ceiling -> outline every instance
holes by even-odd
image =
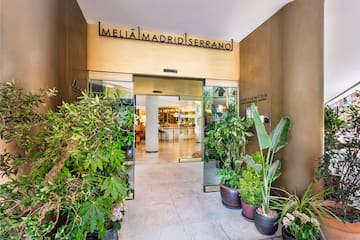
[[[360,49],[359,45],[360,41],[360,32],[357,25],[360,21],[360,0],[348,0],[344,1],[336,0],[325,0],[325,18],[324,31],[325,35],[324,50],[325,54],[324,63],[325,93],[325,102],[329,101],[344,92],[345,97],[350,93],[345,91],[354,85],[353,91],[356,89],[360,89]]]
[[[101,0],[77,0],[88,23],[97,23],[99,20],[105,24],[128,27],[135,27],[139,26],[144,29],[154,31],[178,34],[188,33],[193,36],[211,38],[223,40],[230,40],[239,41],[245,37],[260,25],[284,5],[292,0],[225,0],[221,1],[203,0]]]
[[[182,34],[186,32],[190,35],[225,40],[233,39],[236,41],[240,41],[291,0],[225,0],[221,1],[199,0],[77,0],[88,23],[96,23],[100,21],[106,24],[128,27],[140,27],[147,30],[178,34]],[[345,5],[341,0],[325,0],[324,51],[325,51],[324,66],[325,85],[324,90],[325,103],[330,100],[360,82],[360,48],[358,44],[360,40],[360,32],[355,24],[360,22],[360,0],[347,0]]]

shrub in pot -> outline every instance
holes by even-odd
[[[332,219],[327,217],[323,217],[324,231],[328,239],[352,239],[360,234],[360,212],[358,209],[351,207],[355,200],[359,201],[360,187],[360,103],[353,103],[338,113],[334,112],[330,107],[325,108],[325,149],[324,154],[319,160],[319,167],[317,173],[319,178],[324,180],[325,188],[329,188],[328,194],[325,195],[328,205],[332,207],[332,210],[338,219]]]
[[[222,203],[226,206],[232,208],[239,208],[241,207],[241,203],[238,190],[239,179],[240,173],[240,169],[224,168],[220,168],[217,173],[220,177],[220,192],[222,200]]]
[[[274,188],[279,195],[271,197],[273,209],[280,211],[280,220],[282,223],[282,233],[283,239],[314,240],[324,238],[321,230],[319,221],[322,216],[333,216],[332,212],[328,208],[322,198],[323,192],[315,194],[312,193],[312,188],[313,184],[310,183],[304,193],[300,198],[297,194],[292,194],[285,190],[280,188]]]
[[[261,205],[262,199],[262,180],[261,171],[256,171],[250,166],[246,166],[242,171],[241,176],[239,182],[239,191],[241,196],[242,214],[246,219],[250,220],[254,220],[254,212],[257,206]],[[261,157],[259,152],[257,152],[251,156],[256,164],[261,164]]]
[[[251,107],[259,146],[259,150],[261,158],[261,164],[255,163],[251,156],[247,156],[245,159],[246,163],[252,167],[256,171],[262,171],[262,202],[261,207],[258,207],[255,212],[255,225],[259,232],[266,235],[273,235],[277,230],[278,226],[277,222],[279,217],[278,213],[270,208],[271,187],[273,182],[280,176],[280,160],[274,160],[275,154],[285,146],[286,146],[290,127],[290,121],[288,117],[283,117],[269,135],[266,130],[254,103]]]
[[[76,103],[64,103],[55,111],[49,111],[43,114],[37,107],[44,103],[47,95],[53,95],[54,91],[42,91],[38,94],[25,93],[13,83],[9,82],[2,85],[0,91],[0,135],[11,147],[15,147],[16,151],[5,151],[0,158],[0,172],[2,176],[8,176],[8,181],[0,186],[1,199],[0,204],[0,239],[85,239],[87,233],[97,231],[100,237],[105,237],[107,226],[120,227],[122,217],[114,219],[114,208],[124,203],[125,198],[129,192],[128,176],[126,172],[125,155],[123,149],[132,144],[134,137],[132,129],[134,117],[132,109],[120,103],[116,93],[110,96],[99,97],[86,94]]]
[[[224,204],[230,207],[240,207],[240,202],[237,185],[238,185],[243,158],[245,153],[245,147],[248,142],[248,137],[252,136],[252,133],[247,130],[252,126],[252,120],[246,120],[245,118],[238,116],[234,105],[230,105],[226,112],[222,116],[219,122],[215,123],[211,130],[207,131],[205,140],[209,145],[209,147],[215,149],[222,163],[222,168],[218,171],[217,175],[219,175],[221,179],[220,191],[222,197],[228,196],[232,196],[231,198],[227,199],[221,198]],[[232,203],[228,204],[231,199],[237,200]],[[235,194],[238,197],[233,197]]]

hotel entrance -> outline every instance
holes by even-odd
[[[157,109],[152,111],[157,111],[157,118],[151,119],[147,116],[149,110],[147,109],[146,105],[147,99],[149,102],[149,95],[136,95],[135,99],[136,105],[136,113],[137,119],[135,127],[136,138],[135,142],[137,147],[135,151],[142,151],[149,154],[158,152],[162,149],[159,145],[168,145],[168,147],[173,148],[173,152],[178,152],[168,161],[177,162],[181,162],[202,161],[203,117],[202,104],[202,100],[194,97],[190,98],[190,97],[185,98],[180,96],[152,96],[151,100],[156,97]],[[146,128],[150,125],[155,123],[158,130],[153,133],[157,135],[157,140],[156,140],[156,136],[146,136],[149,134]],[[158,150],[146,148],[147,145],[153,147],[154,143],[149,143],[149,138],[152,141],[158,141]]]
[[[112,91],[119,91],[119,100],[124,101],[133,107],[135,119],[134,132],[134,143],[132,148],[126,150],[129,166],[129,178],[132,188],[136,191],[135,180],[141,178],[141,173],[135,173],[136,165],[141,164],[143,169],[148,164],[157,164],[168,163],[181,165],[198,162],[202,170],[203,181],[201,183],[205,192],[218,190],[219,179],[216,175],[218,165],[215,152],[206,145],[206,133],[215,122],[219,120],[230,104],[238,107],[238,92],[237,83],[233,81],[161,77],[141,76],[126,74],[95,72],[90,72],[89,91],[105,94]]]

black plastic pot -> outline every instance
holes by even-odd
[[[118,236],[117,231],[112,229],[108,229],[106,233],[105,239],[103,240],[118,240]],[[100,240],[102,239],[98,237],[98,233],[96,232],[91,232],[93,233],[88,233],[86,239],[87,240]]]
[[[220,184],[220,192],[222,200],[222,203],[226,206],[230,208],[241,208],[241,204],[240,197],[239,193],[237,189],[234,189],[224,185]]]
[[[296,240],[295,236],[293,236],[293,234],[288,231],[285,227],[282,227],[282,239],[285,240]]]
[[[278,227],[279,214],[278,216],[278,213],[276,217],[274,217],[264,216],[258,213],[258,211],[256,208],[254,218],[256,227],[259,232],[265,235],[272,235],[277,231]]]
[[[282,239],[285,240],[296,240],[296,238],[287,228],[283,227],[282,228]],[[321,240],[321,237],[317,235],[316,237],[315,235],[315,239],[317,240]]]

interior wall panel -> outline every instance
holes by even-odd
[[[323,39],[324,0],[296,0],[287,5],[274,15],[242,41],[240,43],[240,69],[240,104],[241,113],[245,115],[245,110],[251,104],[246,100],[254,98],[261,114],[270,117],[270,123],[266,124],[268,130],[273,129],[282,116],[289,116],[291,120],[291,128],[288,145],[277,155],[282,161],[282,175],[277,183],[291,191],[303,192],[313,178],[316,159],[322,155],[323,141]],[[259,149],[254,138],[248,149],[253,152]]]

